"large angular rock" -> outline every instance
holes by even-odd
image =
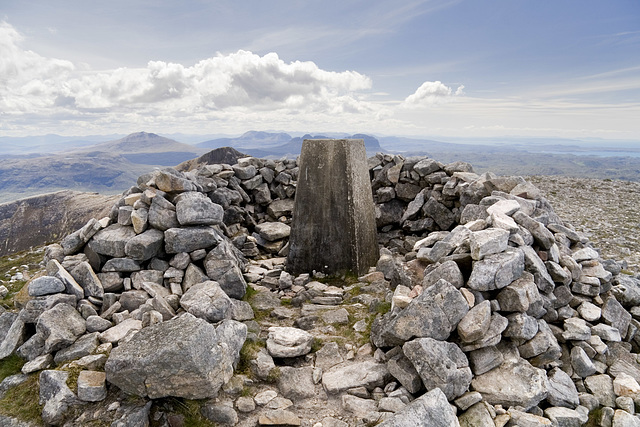
[[[120,225],[121,224],[114,224],[97,232],[93,237],[88,244],[93,251],[99,254],[114,257],[125,257],[125,247],[127,242],[136,235],[136,234],[132,227]]]
[[[0,360],[5,358],[12,354],[23,342],[25,338],[25,322],[13,313],[3,313],[0,319],[3,329],[5,329],[6,335],[1,336],[2,340],[0,343]]]
[[[53,294],[58,293],[65,291],[65,286],[62,281],[61,281],[55,277],[49,276],[41,276],[31,281],[28,285],[28,292],[30,296],[41,296]]]
[[[525,266],[523,250],[515,249],[508,249],[502,253],[487,256],[483,260],[474,262],[472,272],[467,285],[470,288],[479,291],[486,291],[504,288],[522,275]]]
[[[553,368],[548,374],[549,383],[547,400],[551,405],[559,407],[566,407],[571,409],[575,409],[580,404],[577,389],[570,376],[559,368]]]
[[[602,317],[606,322],[608,324],[616,328],[620,332],[620,336],[624,339],[626,336],[632,317],[616,299],[614,296],[611,296],[606,299],[604,304],[602,307]]]
[[[230,379],[233,373],[232,363],[237,354],[230,354],[230,350],[219,338],[214,326],[203,320],[188,315],[184,315],[179,318],[153,325],[143,329],[126,342],[121,344],[112,351],[105,366],[107,381],[128,393],[153,399],[171,396],[193,399],[202,399],[216,396],[221,386]]]
[[[59,304],[41,314],[36,325],[36,331],[45,338],[44,353],[51,353],[67,347],[75,342],[78,337],[85,333],[86,329],[85,321],[79,313],[74,308],[67,304]]]
[[[175,207],[173,204],[160,195],[156,195],[153,199],[148,214],[148,222],[152,227],[161,231],[164,231],[171,228],[175,228],[180,226],[177,217]]]
[[[213,227],[209,226],[196,226],[192,227],[171,228],[164,231],[165,249],[166,253],[171,254],[185,252],[191,252],[200,249],[206,249],[218,244],[221,238]]]
[[[374,388],[383,386],[389,374],[385,364],[377,363],[371,360],[355,363],[351,362],[347,362],[334,366],[322,375],[322,382],[325,389],[328,393],[338,393],[353,388],[364,387],[370,390]]]
[[[477,231],[472,233],[469,242],[470,243],[471,255],[474,260],[480,260],[489,255],[500,253],[507,249],[508,246],[509,232],[506,230],[495,228],[490,228],[485,230]]]
[[[315,391],[313,379],[313,367],[308,366],[297,368],[284,366],[280,368],[280,375],[278,379],[278,388],[283,396],[294,401],[312,397],[315,395]]]
[[[533,274],[535,282],[541,292],[546,293],[553,291],[555,285],[553,280],[549,274],[545,265],[533,248],[529,246],[522,246],[521,249],[523,251],[526,270],[532,274]]]
[[[149,229],[144,232],[133,237],[125,244],[125,254],[132,259],[139,261],[145,261],[150,259],[157,255],[161,251],[164,240],[164,234],[162,231],[155,229]]]
[[[438,387],[416,399],[396,414],[391,418],[379,424],[379,427],[459,427],[460,424],[445,395]]]
[[[70,372],[54,370],[45,370],[40,373],[39,380],[39,404],[43,405],[42,414],[42,418],[45,423],[55,425],[60,424],[71,407],[80,403],[78,399],[66,384]]]
[[[419,392],[423,387],[422,380],[415,368],[409,359],[401,353],[398,354],[387,362],[387,368],[390,374],[400,382],[409,392],[414,394]]]
[[[204,261],[204,264],[207,276],[212,280],[216,281],[229,297],[237,299],[241,299],[245,294],[247,285],[242,273],[244,269],[244,259],[241,253],[226,239],[220,242],[215,248],[208,253]]]
[[[157,188],[162,191],[169,193],[169,192],[178,193],[194,191],[198,191],[197,185],[185,178],[183,174],[175,170],[169,168],[164,170],[158,171],[155,175],[155,183]]]
[[[433,219],[441,230],[449,230],[455,222],[455,217],[453,213],[445,206],[433,198],[431,197],[424,205],[422,209],[423,213],[427,216]]]
[[[62,247],[65,255],[68,255],[76,253],[91,239],[96,232],[103,228],[99,221],[92,217],[83,227],[65,237],[61,242]]]
[[[102,299],[104,295],[104,289],[100,280],[89,263],[85,261],[83,261],[76,266],[73,270],[73,275],[76,279],[78,283],[84,290],[85,297],[90,297],[90,296]]]
[[[84,298],[84,289],[79,285],[74,277],[56,260],[52,258],[47,264],[47,273],[51,276],[55,277],[62,281],[65,286],[65,292],[70,295],[74,295],[78,300]]]
[[[469,307],[463,295],[451,284],[441,279],[412,300],[406,308],[396,313],[389,313],[381,318],[377,318],[372,328],[372,341],[378,347],[385,347],[399,345],[415,337],[429,337],[441,340],[446,340],[462,318],[468,313]]]
[[[230,317],[231,300],[227,295],[220,287],[217,282],[211,281],[206,281],[194,285],[187,290],[180,300],[180,305],[188,312],[195,316],[206,320],[210,322],[215,323]]]
[[[520,225],[528,230],[533,235],[535,243],[537,243],[542,249],[546,250],[550,249],[553,244],[555,244],[555,238],[552,232],[551,232],[541,223],[533,219],[521,211],[513,213],[513,219]]]
[[[77,380],[78,392],[78,398],[83,401],[88,402],[97,402],[105,399],[107,394],[106,383],[106,375],[104,372],[84,370],[80,372]]]
[[[93,353],[99,344],[98,333],[94,333],[86,334],[77,339],[74,343],[56,353],[54,360],[57,365],[60,365],[65,362],[81,358],[90,354]]]
[[[185,192],[176,197],[175,202],[177,220],[182,226],[197,225],[216,225],[222,222],[224,212],[222,206],[213,202],[201,192]]]
[[[458,334],[463,342],[469,343],[477,340],[483,337],[488,330],[491,323],[491,306],[490,301],[486,300],[475,306],[462,318],[457,327]]]
[[[549,386],[546,371],[534,367],[522,358],[514,359],[510,358],[497,368],[476,377],[471,381],[471,387],[482,394],[484,400],[493,405],[514,406],[521,406],[526,409],[532,408],[547,397]]]
[[[466,356],[456,344],[427,338],[419,338],[404,344],[402,348],[405,355],[413,364],[428,391],[437,387],[441,389],[449,400],[459,397],[467,391],[472,378],[472,373]]]

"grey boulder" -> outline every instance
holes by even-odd
[[[215,281],[207,281],[191,286],[185,293],[180,300],[180,305],[188,312],[195,316],[206,320],[210,322],[218,322],[230,316],[231,300]]]
[[[215,327],[204,320],[187,314],[168,321],[152,325],[135,334],[129,341],[122,343],[112,351],[105,367],[107,381],[128,393],[153,399],[171,396],[189,399],[202,399],[216,396],[220,388],[233,374],[233,362],[237,355],[229,353],[236,349],[231,349],[221,341]]]

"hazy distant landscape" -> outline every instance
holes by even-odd
[[[640,181],[640,143],[629,141],[588,140],[536,138],[459,139],[449,138],[445,140],[386,136],[377,137],[361,133],[293,134],[282,132],[249,131],[239,136],[178,135],[184,142],[151,133],[139,132],[124,136],[116,135],[69,137],[54,135],[14,138],[0,136],[0,199],[3,203],[30,196],[65,189],[112,194],[119,193],[128,188],[140,174],[157,167],[173,166],[217,148],[228,146],[248,155],[265,158],[295,157],[299,154],[304,138],[364,138],[368,155],[383,152],[408,156],[428,156],[444,163],[460,160],[470,162],[477,172],[491,171],[501,175],[544,175]]]

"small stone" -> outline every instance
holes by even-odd
[[[84,401],[91,402],[95,402],[103,400],[106,396],[107,392],[106,385],[106,375],[104,372],[84,370],[80,372],[77,382],[78,390],[78,398]]]
[[[300,329],[289,327],[270,327],[267,342],[267,350],[272,357],[296,357],[304,355],[310,352],[313,339],[312,335],[305,331]]]
[[[242,397],[239,397],[236,401],[236,407],[240,412],[245,413],[251,412],[255,410],[256,406],[256,405],[253,398],[246,396]]]

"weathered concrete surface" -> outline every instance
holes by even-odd
[[[300,160],[300,168],[295,199],[295,205],[289,244],[290,248],[287,262],[288,270],[294,274],[305,273],[313,270],[329,274],[335,274],[348,271],[365,273],[369,267],[375,265],[379,256],[378,249],[374,208],[365,150],[364,140],[304,140]]]

